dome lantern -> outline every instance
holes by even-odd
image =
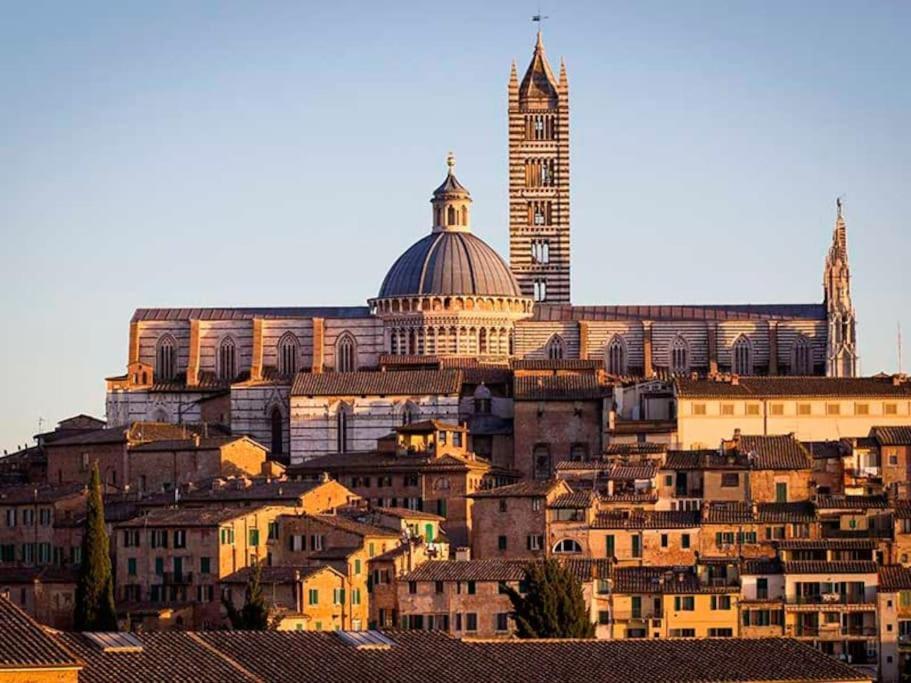
[[[444,231],[470,232],[470,205],[472,200],[468,191],[457,179],[454,174],[455,160],[453,153],[449,152],[447,159],[448,172],[445,181],[434,191],[431,201],[433,208],[433,223],[432,232],[436,233]]]

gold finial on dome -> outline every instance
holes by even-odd
[[[452,151],[449,151],[447,157],[446,161],[449,173],[453,172],[455,165],[455,157]]]

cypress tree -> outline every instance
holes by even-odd
[[[81,562],[76,590],[74,621],[74,628],[78,631],[118,631],[114,600],[113,581],[108,535],[106,531],[99,470],[97,460],[93,467],[90,479],[85,522],[83,532]]]
[[[595,630],[586,607],[581,585],[572,573],[555,560],[549,559],[542,562],[529,563],[525,570],[525,595],[511,588],[507,591],[514,608],[514,616],[518,638],[593,638]]]
[[[258,563],[253,566],[251,574],[246,586],[245,595],[245,602],[241,609],[237,609],[229,599],[223,597],[222,601],[233,629],[238,630],[267,630],[269,626],[269,616],[262,590],[261,581],[262,566]]]

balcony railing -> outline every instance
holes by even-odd
[[[833,638],[858,637],[875,637],[878,635],[877,630],[874,626],[854,627],[843,627],[839,624],[835,624],[829,625],[824,624],[817,626],[805,626],[801,625],[791,626],[787,627],[787,635],[794,637]]]
[[[875,602],[875,598],[869,598],[863,593],[823,593],[814,595],[799,595],[787,597],[786,604],[809,605],[866,604],[871,604]]]
[[[163,583],[167,585],[184,585],[191,584],[193,576],[191,572],[182,572],[178,573],[172,572],[165,572],[163,575]]]

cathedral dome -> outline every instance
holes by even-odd
[[[378,298],[421,295],[464,295],[521,297],[517,283],[501,257],[481,239],[466,231],[440,231],[427,236],[415,243],[395,262],[383,281]]]
[[[514,277],[500,256],[482,240],[471,233],[469,207],[471,202],[470,193],[456,178],[453,172],[454,160],[451,153],[447,161],[450,170],[445,180],[433,193],[433,227],[431,233],[414,244],[400,256],[386,275],[378,295],[378,299],[430,295],[457,295],[472,296],[521,297],[521,292]]]

